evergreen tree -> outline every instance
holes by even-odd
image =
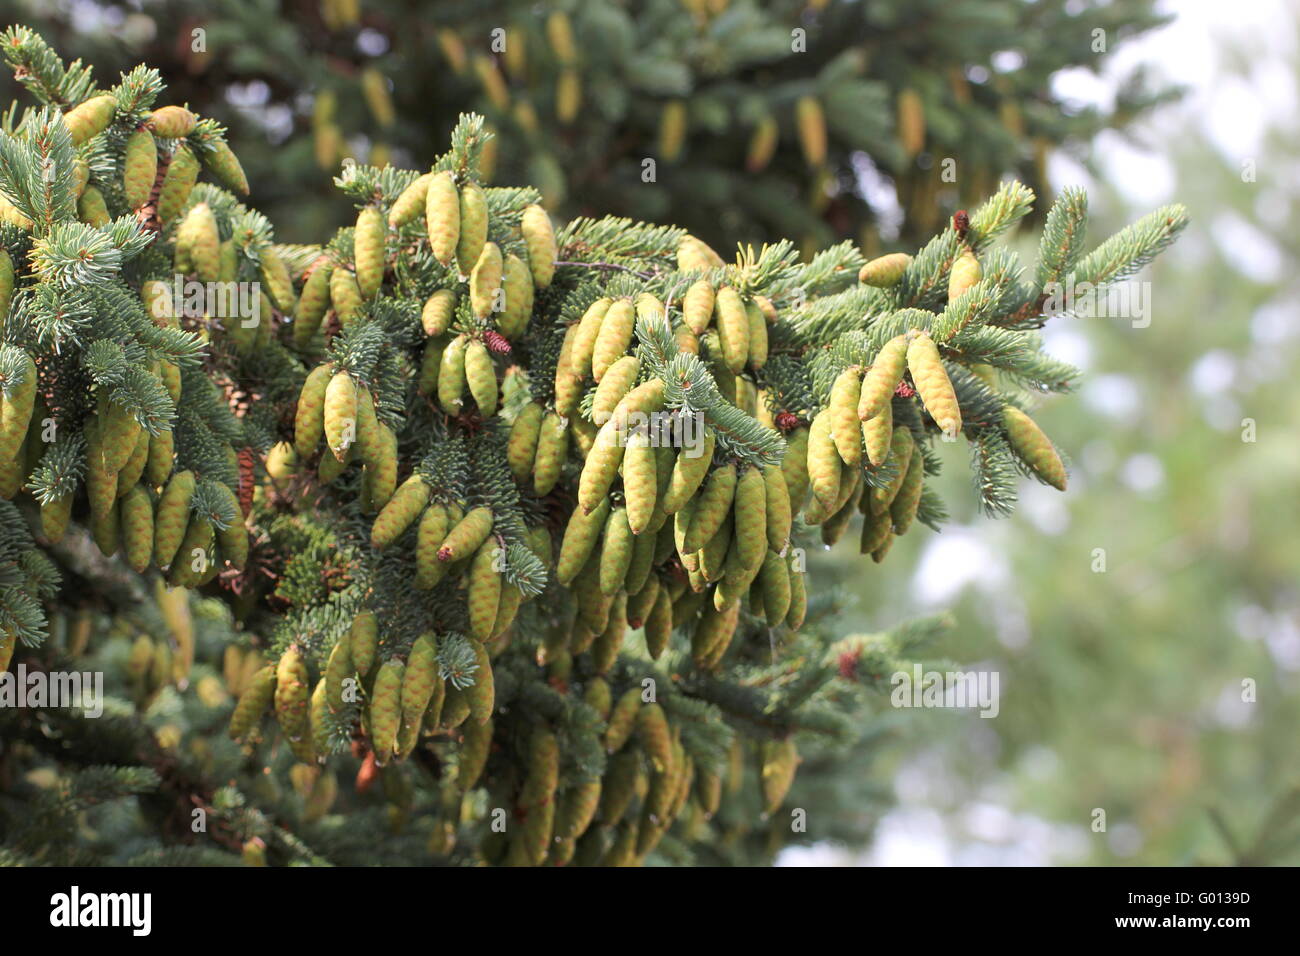
[[[621,864],[766,861],[785,843],[846,833],[838,820],[807,828],[786,799],[801,762],[830,782],[846,749],[868,746],[880,729],[857,724],[863,697],[888,688],[889,675],[928,655],[945,620],[917,621],[875,635],[837,635],[829,597],[805,582],[807,548],[856,532],[862,553],[882,562],[896,536],[944,523],[945,507],[926,481],[939,470],[938,442],[965,440],[980,506],[994,516],[1010,512],[1021,473],[1064,489],[1066,463],[1028,414],[1039,395],[1068,391],[1078,372],[1041,350],[1053,283],[1104,285],[1132,274],[1169,244],[1187,222],[1181,206],[1163,207],[1085,253],[1086,199],[1069,189],[1050,207],[1032,274],[1000,242],[1033,207],[1033,190],[1013,180],[909,254],[867,259],[847,241],[802,260],[791,241],[742,247],[730,263],[686,229],[610,216],[553,224],[534,186],[484,187],[481,166],[493,140],[482,115],[462,114],[446,151],[421,170],[350,164],[336,181],[356,221],[316,246],[277,243],[269,221],[240,200],[250,187],[217,122],[162,101],[158,72],[140,66],[105,91],[82,64],[65,65],[35,32],[14,26],[0,38],[7,62],[39,105],[9,109],[0,132],[4,320],[0,362],[0,613],[5,663],[30,676],[102,670],[111,682],[102,718],[46,700],[0,709],[7,800],[0,808],[0,843],[9,862],[270,863]]]

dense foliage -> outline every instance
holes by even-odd
[[[355,223],[319,245],[276,244],[270,222],[239,199],[250,187],[218,124],[160,100],[161,77],[141,66],[104,91],[83,66],[63,64],[34,32],[12,27],[2,39],[5,58],[40,105],[8,111],[0,137],[5,336],[0,357],[0,456],[8,501],[0,506],[0,610],[6,662],[39,674],[101,670],[111,681],[103,717],[45,702],[0,709],[8,792],[0,832],[12,861],[213,861],[237,847],[249,862],[624,863],[765,860],[784,843],[835,828],[784,804],[803,752],[823,767],[864,738],[857,704],[915,656],[944,622],[916,622],[879,635],[838,635],[805,575],[807,548],[858,530],[861,552],[883,561],[895,536],[944,522],[944,505],[928,486],[941,440],[968,444],[976,498],[991,516],[1010,512],[1021,474],[1064,489],[1067,465],[1028,413],[1039,394],[1068,391],[1078,373],[1040,348],[1053,285],[1106,284],[1134,274],[1186,225],[1181,206],[1158,210],[1085,253],[1086,199],[1068,190],[1050,208],[1032,275],[998,241],[1031,211],[1033,191],[1014,180],[910,254],[867,260],[847,241],[802,260],[792,242],[740,248],[730,263],[685,229],[604,216],[554,225],[534,187],[484,187],[482,158],[492,139],[480,115],[462,115],[447,151],[421,171],[349,164],[336,184],[356,208]],[[112,803],[79,828],[82,811],[134,792],[139,818]]]
[[[461,111],[480,112],[496,136],[479,171],[485,181],[536,184],[549,211],[563,219],[610,214],[680,225],[719,249],[790,237],[806,254],[850,236],[871,256],[880,244],[922,245],[960,206],[972,207],[1011,177],[1047,196],[1046,155],[1057,148],[1084,160],[1099,131],[1124,128],[1172,92],[1154,87],[1142,67],[1121,67],[1113,55],[1127,40],[1166,22],[1151,0],[817,0],[590,0],[548,3],[380,0],[277,3],[260,0],[183,0],[147,5],[102,0],[68,13],[19,2],[11,22],[39,22],[60,48],[116,71],[145,60],[168,75],[174,100],[229,125],[253,184],[253,202],[291,238],[307,242],[343,218],[328,200],[329,180],[345,156],[374,165],[419,166],[443,149]],[[1116,77],[1117,95],[1106,107],[1080,104],[1055,79],[1071,70]]]

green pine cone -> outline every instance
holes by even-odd
[[[487,724],[491,717],[495,706],[495,685],[492,667],[487,649],[481,644],[475,643],[473,647],[476,657],[477,668],[473,675],[475,683],[464,689],[464,695],[469,704],[471,717],[474,723],[481,725]]]
[[[190,503],[196,484],[194,474],[188,470],[174,473],[163,492],[156,508],[154,522],[154,562],[160,568],[167,568],[176,556],[189,523]]]
[[[240,740],[248,736],[271,705],[275,695],[277,669],[276,665],[266,665],[253,675],[235,707],[229,727],[229,736],[235,740]]]
[[[132,486],[123,498],[120,505],[121,530],[127,562],[136,573],[142,573],[148,566],[153,556],[154,544],[154,520],[153,503],[148,491],[141,484]]]
[[[405,664],[397,659],[389,659],[380,664],[369,701],[369,719],[371,743],[377,762],[382,765],[388,762],[396,748],[401,719],[401,692],[404,679]]]
[[[371,546],[377,550],[382,550],[390,545],[414,523],[428,503],[430,488],[417,473],[411,476],[400,486],[380,512],[373,523],[371,533]]]
[[[368,300],[376,296],[382,283],[385,270],[385,251],[386,229],[383,216],[375,206],[367,206],[358,213],[354,233],[354,255],[357,284],[363,299]]]
[[[503,574],[499,566],[501,548],[494,539],[489,538],[482,543],[476,552],[469,572],[467,598],[469,621],[469,634],[476,642],[488,641],[492,636],[501,599]]]

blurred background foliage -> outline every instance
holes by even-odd
[[[1294,8],[1263,4],[1241,23],[1226,15],[1181,16],[1172,29],[1127,51],[1195,84],[1186,99],[1135,125],[1136,149],[1102,137],[1094,151],[1107,158],[1090,186],[1097,230],[1174,195],[1189,204],[1193,224],[1177,246],[1139,278],[1151,322],[1123,317],[1066,319],[1048,327],[1048,350],[1086,369],[1079,397],[1041,408],[1040,419],[1074,457],[1070,492],[1058,497],[1026,482],[1018,515],[999,523],[965,515],[968,525],[912,542],[885,574],[863,575],[839,558],[825,561],[859,600],[845,612],[852,629],[867,629],[933,606],[950,607],[960,623],[949,650],[969,667],[999,672],[1003,704],[996,720],[938,710],[908,723],[893,771],[898,806],[889,812],[865,858],[879,863],[1295,864],[1300,861],[1300,768],[1294,738],[1300,722],[1300,506],[1300,397],[1296,219],[1300,194],[1294,175],[1300,76]],[[1084,171],[1057,160],[1050,165],[1057,183],[1086,181]],[[1095,809],[1105,810],[1105,832],[1093,830]]]
[[[1088,162],[1090,142],[1100,130],[1124,126],[1175,91],[1151,85],[1140,63],[1123,75],[1114,102],[1103,109],[1052,95],[1050,77],[1067,66],[1099,72],[1124,42],[1162,22],[1150,0],[640,0],[517,2],[377,0],[0,0],[6,22],[29,23],[67,56],[83,56],[109,78],[143,60],[161,70],[177,100],[228,124],[253,187],[252,204],[270,216],[287,241],[309,241],[345,221],[329,185],[343,158],[420,167],[438,153],[461,111],[481,111],[499,137],[492,162],[495,181],[536,183],[556,215],[613,214],[683,225],[728,253],[736,243],[788,237],[812,249],[849,236],[873,253],[882,242],[915,246],[955,209],[990,194],[1001,177],[1014,176],[1042,191],[1046,155],[1059,147]],[[944,159],[955,161],[956,181],[939,176]]]
[[[1183,9],[1172,27],[1149,0],[715,2],[523,4],[241,0],[138,2],[0,0],[3,21],[32,24],[66,54],[91,60],[106,82],[141,59],[162,70],[176,98],[228,124],[260,207],[287,241],[307,241],[342,223],[349,209],[332,198],[331,177],[345,156],[421,167],[465,109],[485,111],[499,135],[496,182],[538,181],[561,219],[596,210],[680,223],[719,245],[785,236],[807,243],[853,237],[870,253],[910,242],[1007,175],[1022,177],[1046,199],[1055,187],[1083,181],[1092,191],[1096,237],[1167,199],[1187,202],[1194,218],[1190,233],[1140,279],[1151,324],[1116,317],[1058,320],[1048,328],[1049,348],[1087,370],[1079,398],[1049,403],[1035,415],[1073,457],[1072,487],[1065,497],[1026,483],[1018,516],[996,523],[967,512],[940,536],[904,538],[887,564],[864,568],[855,556],[817,556],[811,572],[836,586],[843,632],[873,631],[946,607],[958,622],[935,652],[1001,676],[1001,713],[991,721],[970,713],[893,711],[883,695],[864,719],[868,742],[848,758],[807,754],[791,803],[808,808],[811,849],[787,853],[785,862],[970,863],[1297,863],[1299,776],[1293,740],[1300,717],[1300,608],[1296,489],[1300,484],[1296,204],[1297,26],[1283,0],[1258,5],[1241,32],[1225,28],[1234,12]],[[828,133],[825,159],[812,163],[796,117],[803,96],[820,105]],[[554,12],[568,14],[576,54],[566,55]],[[564,83],[581,97],[568,119],[556,115]],[[776,130],[768,158],[754,144],[759,127]],[[808,54],[790,52],[793,29],[806,29]],[[939,180],[944,158],[957,159],[957,183]],[[491,29],[500,26],[509,52],[493,57]],[[643,159],[656,159],[656,183],[641,182]],[[1227,119],[1255,120],[1253,140]],[[1093,831],[1094,810],[1105,810],[1105,832]],[[1255,702],[1243,702],[1243,681],[1254,681]],[[1168,104],[1182,81],[1191,95]]]

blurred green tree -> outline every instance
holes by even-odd
[[[865,574],[837,558],[824,559],[843,589],[861,596],[844,614],[851,626],[867,628],[914,613],[931,601],[950,605],[963,626],[958,656],[1001,675],[1002,707],[997,720],[942,714],[908,725],[907,744],[923,746],[913,765],[939,771],[915,805],[940,812],[956,859],[1025,840],[1034,820],[1041,839],[1016,859],[1103,864],[1294,864],[1300,857],[1300,784],[1294,752],[1294,729],[1300,720],[1300,602],[1295,489],[1300,482],[1300,386],[1294,372],[1300,353],[1295,316],[1298,246],[1291,223],[1300,212],[1300,192],[1283,171],[1300,147],[1300,132],[1289,113],[1276,114],[1257,157],[1226,156],[1191,119],[1174,117],[1148,131],[1153,142],[1175,126],[1184,132],[1164,154],[1174,172],[1172,190],[1196,198],[1187,243],[1156,265],[1137,291],[1148,296],[1149,317],[1084,317],[1057,327],[1048,344],[1100,374],[1085,378],[1079,402],[1051,402],[1040,411],[1045,429],[1077,437],[1070,494],[1055,499],[1026,484],[1018,516],[997,527],[981,521],[961,502],[953,530],[927,542],[902,542],[906,557],[883,575]],[[999,806],[1010,825],[993,835],[970,825],[972,807]],[[1125,201],[1115,190],[1098,194],[1109,219],[1122,218]],[[1254,56],[1228,53],[1235,66],[1214,82],[1244,77]],[[1095,811],[1105,811],[1105,831],[1094,830]],[[910,582],[899,576],[919,561],[920,570]]]
[[[666,0],[524,3],[443,2],[433,6],[401,0],[302,2],[178,0],[164,4],[97,2],[66,7],[2,0],[3,20],[35,25],[60,48],[98,63],[106,79],[144,59],[173,79],[176,99],[228,125],[255,189],[251,200],[293,241],[309,241],[338,214],[328,207],[331,176],[343,158],[416,167],[438,153],[462,111],[486,114],[496,134],[495,182],[539,184],[550,210],[563,219],[596,212],[680,224],[727,253],[735,243],[791,238],[810,250],[853,237],[870,257],[884,244],[910,248],[931,234],[954,209],[989,195],[1001,177],[1019,178],[1045,196],[1042,162],[1049,148],[1066,148],[1083,158],[1098,131],[1126,125],[1172,92],[1152,90],[1141,68],[1124,77],[1112,108],[1082,107],[1054,92],[1053,77],[1063,70],[1103,71],[1122,41],[1164,22],[1151,0],[874,0],[870,4],[845,0]]]

